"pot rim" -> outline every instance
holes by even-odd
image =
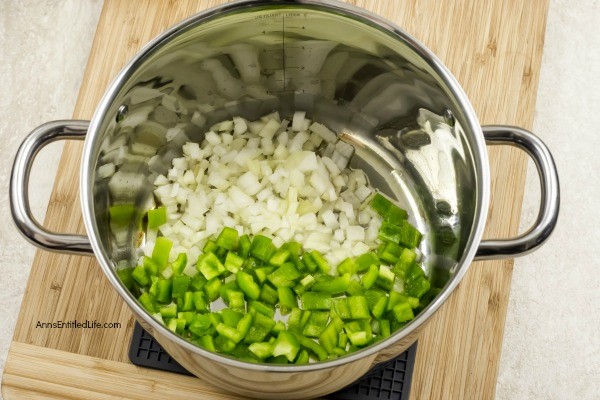
[[[406,337],[426,322],[440,307],[447,299],[462,279],[473,260],[483,234],[490,198],[490,183],[489,162],[483,133],[475,112],[465,93],[455,78],[437,56],[419,41],[393,23],[367,10],[335,0],[238,0],[205,10],[189,17],[168,29],[147,43],[121,70],[103,96],[92,118],[84,145],[80,173],[80,195],[83,219],[94,253],[109,281],[129,307],[149,325],[162,336],[167,338],[191,352],[221,363],[234,367],[270,372],[285,373],[306,372],[336,367],[371,356],[376,357],[378,352]],[[465,120],[464,129],[474,133],[474,145],[472,152],[478,188],[473,220],[475,225],[465,248],[467,249],[455,274],[437,297],[407,325],[387,338],[375,344],[337,359],[301,365],[279,365],[250,363],[206,350],[191,343],[169,330],[157,321],[141,307],[120,281],[111,265],[110,259],[100,244],[98,228],[94,218],[93,194],[94,168],[91,158],[95,144],[94,140],[110,107],[121,88],[129,79],[133,73],[157,47],[187,29],[214,17],[218,14],[262,5],[305,6],[313,6],[358,18],[357,22],[373,24],[405,42],[421,58],[430,66],[444,83],[464,112]]]

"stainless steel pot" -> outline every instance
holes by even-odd
[[[538,138],[523,129],[505,126],[481,127],[465,94],[449,71],[430,51],[395,25],[359,8],[332,1],[237,1],[193,16],[154,39],[121,71],[100,102],[92,121],[56,121],[38,127],[24,141],[16,157],[11,179],[11,211],[17,227],[34,245],[48,250],[96,256],[111,284],[131,308],[136,317],[173,357],[192,373],[231,392],[262,398],[294,398],[319,396],[348,385],[376,364],[398,354],[412,344],[425,323],[448,298],[474,259],[515,257],[533,251],[547,239],[556,223],[559,206],[558,176],[550,153]],[[302,366],[256,365],[205,351],[180,338],[155,321],[120,283],[115,272],[117,261],[135,259],[140,242],[139,221],[152,198],[152,178],[166,171],[186,140],[198,141],[212,123],[239,115],[251,120],[274,110],[288,116],[295,110],[307,110],[308,116],[329,126],[357,148],[351,165],[366,170],[371,184],[409,206],[414,222],[425,235],[421,249],[428,274],[443,290],[413,321],[384,341],[339,359]],[[29,209],[27,190],[30,168],[37,152],[50,141],[85,138],[81,172],[81,204],[88,237],[50,232],[36,222]],[[488,209],[490,182],[486,143],[517,146],[529,153],[539,170],[542,192],[539,216],[533,227],[520,237],[506,240],[481,241]],[[120,202],[135,202],[140,208],[127,228],[110,226],[107,207]]]

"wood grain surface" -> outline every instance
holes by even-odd
[[[33,264],[2,382],[4,399],[41,398],[83,398],[88,399],[169,397],[213,399],[230,398],[197,379],[139,368],[128,363],[127,354],[134,320],[127,307],[112,288],[94,259],[38,251]],[[548,4],[547,0],[467,1],[442,2],[435,0],[357,0],[349,2],[377,13],[395,22],[434,51],[457,77],[473,104],[482,124],[491,123],[519,125],[528,129],[532,126]],[[436,315],[420,337],[411,393],[411,399],[488,399],[494,397],[513,261],[474,262],[458,288]],[[73,118],[90,119],[106,88],[126,62],[148,41],[175,23],[196,12],[224,2],[219,0],[142,1],[106,0],[100,20]],[[517,234],[525,175],[526,157],[521,153],[509,147],[488,147],[491,165],[492,198],[485,236],[493,239]],[[70,142],[65,146],[46,217],[45,226],[59,232],[84,232],[78,196],[78,175],[82,143]],[[36,329],[37,322],[60,321],[91,320],[122,323],[121,329]]]

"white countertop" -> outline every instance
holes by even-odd
[[[550,5],[534,127],[552,151],[559,170],[562,200],[559,224],[549,242],[539,251],[515,262],[497,389],[497,399],[598,399],[600,370],[600,261],[592,252],[600,246],[599,212],[600,188],[600,158],[597,154],[600,147],[597,118],[600,111],[600,2],[596,0],[581,1],[551,0]],[[5,156],[0,162],[0,243],[0,370],[2,372],[35,251],[16,231],[10,221],[8,190],[12,160],[21,141],[32,128],[46,121],[71,118],[102,4],[101,0],[66,0],[54,2],[8,0],[0,2],[0,74],[5,80],[0,101],[0,149]],[[39,156],[33,171],[30,193],[34,214],[42,221],[60,157],[61,144],[52,144]],[[522,230],[535,220],[539,199],[537,175],[530,164],[523,210]]]

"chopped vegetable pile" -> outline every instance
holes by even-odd
[[[362,170],[347,168],[354,151],[353,146],[338,139],[337,135],[322,124],[312,121],[301,111],[294,113],[292,120],[281,119],[277,113],[269,114],[256,121],[251,121],[238,117],[215,124],[205,135],[201,143],[190,142],[183,144],[183,156],[173,159],[169,173],[156,177],[154,194],[157,200],[166,210],[150,215],[144,252],[151,255],[156,236],[161,235],[171,239],[177,252],[187,252],[191,262],[195,260],[210,237],[217,234],[226,226],[234,227],[241,234],[270,236],[277,247],[291,240],[299,242],[307,249],[321,251],[329,263],[336,264],[351,256],[357,256],[377,247],[376,238],[382,219],[366,205],[374,192]]]
[[[411,320],[438,292],[431,285],[419,263],[416,249],[422,234],[407,221],[407,213],[383,195],[376,193],[370,200],[370,208],[377,213],[382,222],[377,234],[378,249],[346,258],[337,265],[330,264],[320,251],[306,249],[298,242],[288,241],[278,246],[266,235],[240,235],[236,229],[226,227],[205,242],[201,253],[190,269],[186,252],[175,253],[172,241],[162,236],[157,237],[151,255],[145,256],[136,268],[121,268],[116,271],[124,285],[138,296],[139,302],[152,316],[189,341],[210,351],[231,355],[244,361],[283,364],[303,364],[336,358],[369,345],[385,338]],[[166,222],[166,210],[164,206],[147,212],[148,227],[158,227]]]

